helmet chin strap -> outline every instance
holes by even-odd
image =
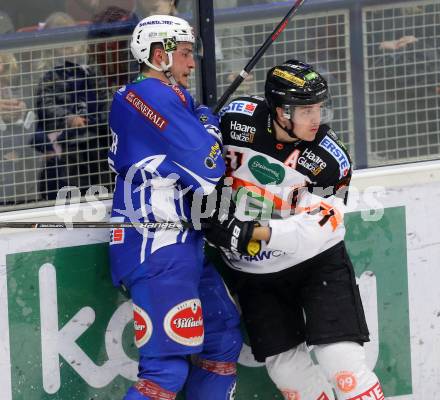
[[[167,69],[163,68],[167,66],[165,64],[162,60],[161,64],[162,70],[167,78],[169,79],[172,85],[177,85],[177,82],[169,69]]]
[[[167,52],[166,54],[167,54],[169,59],[169,63],[167,64],[163,61],[160,63],[162,70],[167,78],[170,80],[171,84],[176,85],[177,85],[177,81],[176,80],[172,74],[170,70],[171,67],[173,63],[173,56],[172,52]]]
[[[177,82],[170,70],[171,67],[173,62],[172,55],[171,51],[170,53],[167,53],[169,58],[169,64],[167,64],[163,61],[161,61],[160,66],[160,68],[156,66],[146,59],[144,61],[148,66],[154,70],[159,72],[163,72],[173,85],[177,85]]]
[[[290,128],[285,127],[281,125],[277,118],[274,118],[274,122],[290,136],[290,137],[294,139],[299,140],[299,139],[295,134],[293,130],[294,123],[290,118],[291,126]]]

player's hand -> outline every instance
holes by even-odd
[[[210,217],[207,222],[203,224],[205,236],[208,241],[214,245],[236,252],[247,255],[254,256],[261,250],[261,242],[252,240],[252,235],[255,228],[255,222],[251,221],[241,221],[235,217],[230,216],[221,222],[217,217]]]

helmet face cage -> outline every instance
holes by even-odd
[[[138,23],[133,32],[130,46],[133,56],[138,62],[147,64],[149,67],[159,71],[169,70],[172,65],[172,52],[176,50],[178,42],[184,42],[195,43],[195,39],[192,28],[187,21],[177,17],[166,15],[153,15],[142,20]],[[153,43],[161,43],[165,51],[169,56],[169,64],[165,64],[162,68],[152,65],[149,60],[151,47]]]
[[[265,97],[270,110],[273,116],[275,116],[277,107],[283,108],[284,116],[290,119],[294,117],[295,106],[304,106],[316,104],[322,102],[320,115],[321,115],[320,123],[327,123],[332,119],[333,115],[332,103],[326,80],[309,65],[296,60],[288,60],[283,64],[272,68],[267,75],[265,87]]]

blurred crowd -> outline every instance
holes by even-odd
[[[111,191],[113,178],[107,166],[106,155],[110,137],[107,125],[108,106],[114,91],[137,76],[138,66],[131,58],[127,37],[108,37],[100,40],[86,36],[80,41],[33,47],[30,39],[28,49],[17,51],[0,50],[0,206],[55,199],[60,188],[64,186],[78,186],[83,195],[92,185],[103,185]],[[370,103],[382,104],[380,109],[395,119],[373,130],[376,137],[386,139],[394,128],[396,138],[417,136],[426,118],[426,129],[438,146],[439,117],[440,69],[438,19],[428,26],[423,6],[401,7],[391,20],[390,27],[385,26],[369,39],[373,45],[366,67],[371,75],[368,91],[375,94]],[[86,27],[125,21],[134,25],[138,20],[153,14],[175,14],[192,15],[196,3],[192,0],[46,0],[5,0],[0,6],[0,41],[15,33],[30,34],[29,38],[55,28]],[[267,53],[272,65],[278,55],[284,59],[289,55],[306,60],[316,66],[330,82],[337,109],[348,108],[346,93],[338,93],[350,77],[332,74],[340,70],[337,38],[339,25],[318,26],[326,42],[321,48],[311,50],[307,27],[297,31],[290,42],[287,36],[280,53],[276,43]],[[224,89],[235,78],[266,37],[252,27],[239,24],[222,25],[216,28],[217,84]],[[274,0],[214,0],[215,9],[231,9],[274,3]],[[251,74],[235,94],[262,92],[258,82],[264,82],[264,77]],[[409,26],[419,24],[423,29],[395,29],[393,23],[410,18]],[[384,87],[394,83],[394,88]],[[375,115],[372,107],[369,115]]]
[[[107,165],[107,151],[110,137],[107,124],[108,107],[113,91],[137,75],[137,66],[133,65],[126,40],[93,41],[86,38],[80,42],[38,48],[16,54],[4,50],[0,50],[0,206],[55,199],[60,188],[67,186],[77,186],[83,196],[92,185],[106,186],[111,191],[112,177]],[[0,39],[17,32],[37,33],[51,29],[114,23],[125,21],[135,23],[144,17],[155,14],[191,14],[195,3],[191,0],[128,0],[42,0],[38,2],[21,0],[1,2],[0,10]],[[217,60],[229,60],[227,69],[221,73],[226,84],[231,81],[244,65],[247,57],[247,46],[243,45],[243,28],[229,28],[216,38]],[[215,1],[215,8],[231,8],[268,2],[264,0],[235,0]]]

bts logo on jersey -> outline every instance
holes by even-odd
[[[326,150],[335,158],[339,165],[340,169],[340,178],[341,178],[347,175],[350,169],[350,163],[345,153],[341,147],[334,141],[330,137],[326,136],[321,141],[318,145]]]
[[[234,112],[244,114],[250,116],[252,116],[257,106],[257,103],[246,101],[235,100],[222,110],[220,114],[221,116],[225,114],[226,113]]]

